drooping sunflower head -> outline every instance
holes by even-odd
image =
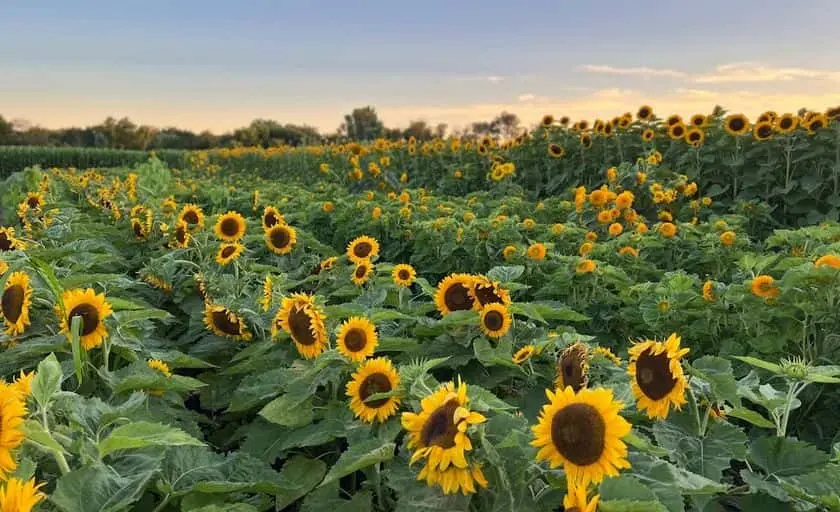
[[[729,114],[724,120],[724,128],[731,136],[739,136],[748,132],[750,128],[750,123],[746,116],[742,114]]]
[[[366,283],[370,278],[373,273],[373,264],[368,260],[360,260],[355,267],[351,279],[353,283],[360,286]]]
[[[30,310],[33,292],[28,274],[24,272],[15,272],[10,275],[6,281],[0,304],[0,314],[3,318],[5,326],[4,332],[10,336],[16,336],[22,334],[28,325],[30,325]]]
[[[479,275],[473,277],[473,284],[470,290],[470,294],[474,301],[474,308],[478,310],[491,303],[497,303],[506,306],[511,303],[510,293],[506,290],[497,282],[491,281],[485,276]]]
[[[235,341],[247,341],[252,338],[252,334],[248,331],[247,326],[243,318],[233,311],[222,305],[206,303],[204,313],[204,323],[212,332],[218,336],[228,338]]]
[[[546,390],[549,403],[543,406],[539,416],[538,424],[532,427],[534,439],[530,444],[538,448],[536,459],[548,461],[552,469],[562,465],[568,478],[586,487],[590,482],[598,483],[608,476],[616,476],[620,469],[630,468],[627,458],[627,447],[621,439],[631,432],[631,424],[619,415],[622,404],[614,399],[612,390],[602,388],[590,389],[583,388],[577,393],[570,387],[554,392]]]
[[[297,241],[297,236],[296,231],[293,227],[283,223],[279,223],[266,230],[264,236],[266,245],[274,254],[282,255],[290,253],[293,249]]]
[[[266,206],[262,215],[262,225],[264,230],[268,230],[278,224],[281,224],[285,222],[283,215],[273,206]]]
[[[499,338],[505,335],[510,329],[512,322],[512,317],[506,305],[499,303],[490,303],[481,308],[479,322],[482,332],[489,337],[494,338]]]
[[[589,354],[587,349],[582,343],[575,343],[564,350],[561,354],[556,363],[555,386],[558,390],[563,390],[570,386],[573,391],[577,392],[586,387],[588,381],[589,359]]]
[[[165,362],[159,359],[151,359],[147,361],[147,366],[151,369],[156,371],[167,377],[172,377],[172,372],[169,365]]]
[[[175,229],[172,235],[171,245],[175,247],[186,248],[189,244],[191,240],[191,235],[189,231],[189,226],[183,221],[179,220],[176,225]]]
[[[203,211],[199,206],[189,203],[184,205],[179,215],[178,219],[186,223],[191,231],[199,230],[204,227],[205,221],[205,216]]]
[[[443,315],[456,311],[473,309],[474,305],[474,300],[470,292],[473,284],[473,276],[466,274],[457,274],[451,274],[442,280],[438,285],[435,296],[435,303],[439,312]]]
[[[672,407],[679,409],[686,403],[685,394],[687,383],[680,360],[690,349],[680,347],[681,338],[674,333],[664,342],[648,340],[635,344],[629,351],[630,361],[627,372],[631,377],[631,389],[637,400],[638,409],[646,412],[650,419],[665,419]]]
[[[396,285],[404,287],[410,287],[416,279],[416,271],[410,264],[399,264],[394,266],[392,273],[392,279]]]
[[[380,247],[377,240],[369,236],[363,235],[352,240],[347,247],[347,257],[354,263],[358,263],[363,260],[371,260],[378,256]]]
[[[665,122],[666,126],[670,129],[670,127],[675,126],[673,125],[683,124],[683,121],[680,115],[674,114],[668,117]]]
[[[586,149],[590,148],[592,145],[592,139],[591,135],[585,133],[580,136],[580,142],[582,146]]]
[[[272,329],[273,336],[281,329],[289,334],[294,342],[300,355],[308,359],[314,358],[321,354],[327,347],[328,338],[325,326],[326,317],[316,303],[313,295],[296,293],[282,299],[281,307],[274,318]]]
[[[702,288],[702,296],[706,302],[713,302],[717,299],[717,295],[716,295],[714,282],[708,279],[704,284]]]
[[[137,218],[131,218],[131,228],[134,235],[137,240],[143,240],[147,237],[149,233],[146,229],[145,222]]]
[[[341,325],[337,334],[337,347],[339,352],[352,361],[356,362],[360,362],[373,355],[378,344],[378,338],[374,324],[369,319],[362,317],[351,317]]]
[[[62,293],[63,311],[57,305],[57,311],[60,321],[61,332],[66,334],[69,340],[72,335],[71,330],[73,318],[78,317],[81,321],[79,336],[81,345],[86,351],[99,347],[108,335],[108,331],[104,323],[105,318],[111,315],[113,311],[104,294],[96,294],[95,290],[89,288],[84,290],[80,289],[66,290]]]
[[[652,107],[646,105],[642,105],[637,112],[637,118],[641,121],[648,121],[653,118],[654,113]]]
[[[350,407],[356,417],[367,423],[384,422],[395,414],[399,408],[401,400],[399,396],[393,396],[368,400],[376,394],[392,392],[399,389],[400,383],[400,376],[389,359],[382,357],[365,361],[352,376],[346,387],[346,395],[351,398]]]
[[[234,211],[230,211],[218,217],[217,221],[214,227],[214,231],[217,237],[226,242],[234,242],[239,240],[245,235],[247,224],[245,218],[239,213]]]
[[[244,250],[244,246],[236,241],[232,243],[222,243],[219,248],[216,255],[215,260],[220,266],[225,266],[238,259]]]

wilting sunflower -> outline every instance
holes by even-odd
[[[89,288],[84,290],[80,289],[65,290],[62,295],[62,300],[64,307],[64,312],[57,305],[56,310],[60,320],[60,332],[65,333],[70,340],[72,319],[78,316],[81,320],[80,341],[81,345],[86,351],[99,347],[108,335],[104,320],[114,312],[103,294],[97,294],[93,289]]]
[[[478,310],[489,304],[494,303],[501,304],[505,306],[509,305],[511,301],[509,292],[501,287],[500,283],[491,281],[484,275],[473,276],[473,287],[469,290],[471,296],[474,300],[474,308]]]
[[[355,267],[352,274],[351,281],[355,284],[360,286],[366,283],[370,278],[373,272],[373,266],[369,260],[360,260]]]
[[[9,478],[0,488],[0,509],[4,512],[31,512],[34,507],[46,497],[45,493],[39,492],[44,483],[36,485],[34,478],[26,481],[16,478]]]
[[[285,222],[283,216],[275,207],[271,206],[266,206],[262,215],[262,226],[264,230],[268,230],[278,224],[281,224]]]
[[[696,148],[702,145],[705,138],[705,134],[702,129],[695,126],[693,126],[686,131],[685,136],[685,141],[692,146]]]
[[[191,240],[191,235],[189,231],[189,227],[186,222],[179,220],[172,235],[172,239],[170,243],[171,246],[181,248],[186,248]]]
[[[742,114],[729,114],[724,120],[724,128],[726,132],[733,136],[739,136],[747,133],[750,129],[750,123],[746,116]]]
[[[293,249],[297,241],[296,230],[292,227],[281,222],[266,230],[264,236],[267,247],[275,254],[282,255],[290,253]]]
[[[588,134],[582,134],[580,137],[580,142],[582,146],[586,149],[590,148],[592,144],[592,139],[590,135]]]
[[[338,331],[337,336],[337,345],[338,351],[352,361],[357,362],[363,361],[374,354],[378,341],[375,325],[369,319],[362,317],[354,316],[343,322]]]
[[[528,344],[519,349],[512,357],[512,361],[516,364],[521,365],[532,357],[535,352],[535,348],[532,344]]]
[[[548,147],[548,154],[554,158],[562,158],[565,154],[565,149],[561,146],[557,144],[550,144]]]
[[[761,121],[756,123],[754,127],[753,134],[755,140],[764,141],[769,139],[773,136],[774,132],[772,121]]]
[[[26,405],[12,386],[0,380],[0,477],[4,478],[16,469],[17,463],[11,452],[20,446],[25,438],[24,433],[20,430],[27,413]]]
[[[562,465],[568,478],[586,487],[590,482],[599,483],[607,476],[617,476],[620,469],[630,467],[627,457],[627,447],[621,439],[631,432],[632,425],[619,414],[623,404],[614,399],[612,390],[602,388],[592,389],[582,389],[577,393],[570,387],[558,391],[545,390],[550,403],[543,406],[539,416],[538,424],[532,427],[534,438],[531,444],[539,449],[536,460],[547,460],[552,469]]]
[[[189,203],[184,205],[178,217],[178,220],[185,222],[191,231],[195,231],[204,227],[205,221],[205,216],[203,211],[199,206]]]
[[[396,285],[404,287],[411,287],[416,278],[416,271],[410,264],[397,264],[392,271],[392,279]]]
[[[146,239],[149,233],[146,229],[145,222],[144,222],[137,218],[131,218],[131,227],[135,237],[138,240],[142,240]]]
[[[641,137],[643,141],[648,142],[652,141],[655,137],[655,133],[653,129],[647,128],[642,132]]]
[[[463,470],[471,467],[466,455],[473,449],[469,437],[469,427],[487,421],[482,414],[470,410],[466,384],[459,380],[457,387],[453,382],[444,383],[434,392],[421,400],[421,409],[418,413],[406,412],[402,414],[401,422],[409,437],[408,448],[413,450],[411,463],[425,459],[426,463],[426,473],[421,475],[430,485],[435,484],[449,483],[448,475],[462,476],[465,480],[453,482],[457,493],[458,487],[467,488],[473,486],[474,478],[470,471],[458,473],[445,473],[451,470]],[[441,485],[446,493],[448,485]],[[431,471],[432,479],[428,478]]]
[[[563,390],[568,387],[571,387],[573,391],[577,392],[586,387],[588,381],[589,359],[588,349],[582,343],[575,343],[564,350],[558,359],[556,365],[555,381],[554,382],[556,389]]]
[[[401,401],[398,396],[393,396],[371,400],[367,398],[379,393],[391,392],[399,388],[400,376],[389,359],[382,357],[365,361],[351,377],[351,381],[346,384],[346,395],[351,398],[350,407],[355,416],[368,423],[378,422],[383,423],[397,412]]]
[[[511,329],[512,318],[510,313],[505,305],[498,303],[489,303],[481,309],[479,322],[481,330],[489,337],[494,338],[499,338],[503,336]]]
[[[248,330],[244,320],[234,312],[221,305],[216,304],[206,303],[204,313],[204,323],[216,336],[225,337],[237,341],[247,341],[251,339],[252,335]]]
[[[689,124],[694,127],[701,128],[705,125],[707,121],[707,117],[702,114],[694,114],[690,119]]]
[[[354,263],[358,263],[363,260],[370,260],[378,256],[380,247],[377,239],[364,235],[354,239],[348,244],[346,253],[349,259]]]
[[[809,135],[813,135],[817,133],[818,130],[828,127],[829,122],[824,114],[818,114],[811,117],[805,124]]]
[[[30,323],[29,312],[32,300],[32,289],[30,285],[30,277],[24,272],[14,272],[8,278],[6,282],[0,303],[0,314],[2,314],[5,326],[5,334],[12,336],[21,335]]]
[[[38,210],[45,204],[45,200],[43,194],[39,192],[28,192],[25,201],[28,207],[33,210]]]
[[[320,308],[316,305],[314,296],[301,293],[296,293],[282,299],[281,307],[273,320],[272,334],[276,335],[280,328],[288,333],[294,341],[299,354],[308,359],[314,358],[321,354],[327,347],[328,338],[324,322],[326,317]]]
[[[630,360],[627,371],[631,378],[631,389],[637,400],[638,409],[646,412],[650,419],[662,419],[666,418],[672,406],[678,410],[686,403],[685,394],[687,383],[680,360],[690,349],[680,347],[680,337],[673,333],[663,342],[648,340],[638,343],[629,349]]]
[[[638,110],[636,116],[641,121],[648,121],[653,118],[654,113],[652,107],[646,105],[642,105]]]
[[[668,131],[668,136],[673,140],[678,140],[683,139],[686,133],[686,129],[685,125],[680,122],[669,126]]]
[[[237,242],[232,243],[225,243],[221,244],[216,255],[215,260],[220,266],[225,266],[236,260],[244,252],[244,246]]]
[[[237,212],[233,211],[229,211],[218,218],[214,228],[214,232],[218,238],[226,242],[234,242],[239,240],[245,235],[247,224],[245,218]]]
[[[567,493],[563,500],[563,507],[565,511],[572,512],[596,512],[600,497],[597,493],[589,500],[587,490],[589,486],[576,483],[572,478],[567,478]]]
[[[468,274],[455,273],[450,275],[445,278],[438,284],[434,299],[438,311],[444,316],[454,311],[474,309],[474,300],[470,292],[473,284],[474,277]]]
[[[787,113],[784,114],[776,120],[775,125],[776,129],[779,133],[786,134],[793,132],[797,127],[799,123],[799,118],[793,114]]]
[[[759,275],[752,280],[751,285],[751,292],[756,296],[766,299],[770,299],[778,297],[779,293],[779,289],[776,287],[774,277],[767,275]]]

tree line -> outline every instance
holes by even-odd
[[[283,123],[268,119],[255,119],[248,125],[223,134],[215,134],[209,131],[194,132],[173,127],[161,128],[135,123],[126,117],[118,119],[109,117],[97,125],[81,128],[48,129],[22,120],[7,120],[0,114],[0,145],[87,147],[144,150],[180,149],[189,150],[200,150],[225,147],[254,146],[269,147],[281,145],[297,146],[350,140],[367,141],[382,138],[394,140],[413,138],[421,141],[444,137],[449,134],[467,138],[489,135],[505,138],[515,137],[521,130],[519,117],[505,111],[491,120],[472,123],[465,128],[450,133],[446,124],[431,125],[423,120],[411,121],[406,129],[385,127],[374,107],[367,106],[355,109],[346,115],[338,129],[331,133],[321,133],[314,127],[303,124]]]

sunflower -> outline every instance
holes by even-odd
[[[683,139],[686,133],[686,129],[685,125],[680,122],[676,124],[670,125],[668,129],[668,133],[669,137],[673,140],[678,140]]]
[[[137,218],[131,218],[131,227],[135,237],[138,240],[144,240],[149,234],[147,230],[144,222]]]
[[[173,196],[169,196],[161,202],[161,211],[163,214],[168,216],[174,214],[177,208],[177,203]]]
[[[775,125],[776,129],[779,133],[786,134],[793,132],[797,127],[799,123],[799,118],[793,114],[787,113],[784,114],[776,120]]]
[[[736,240],[736,234],[732,231],[726,231],[721,234],[719,238],[722,245],[726,246],[730,246],[734,244]]]
[[[779,293],[779,289],[776,287],[774,278],[768,275],[760,275],[751,281],[751,292],[756,296],[766,299],[770,299],[778,297]]]
[[[582,146],[586,149],[590,148],[592,144],[592,139],[590,135],[588,134],[582,134],[580,137],[580,142]]]
[[[204,323],[216,336],[225,337],[237,341],[247,341],[251,339],[252,335],[247,329],[244,319],[241,318],[234,312],[221,305],[212,304],[208,302],[205,304],[204,317]]]
[[[446,315],[454,311],[465,310],[469,310],[474,308],[474,300],[470,292],[473,285],[474,277],[468,274],[451,274],[445,278],[438,284],[434,299],[438,310],[442,315]]]
[[[805,123],[805,127],[806,127],[809,135],[813,135],[817,133],[818,130],[828,127],[829,121],[823,113],[815,115]]]
[[[596,262],[590,259],[581,259],[576,266],[575,272],[579,274],[585,274],[594,272],[596,270],[597,266]]]
[[[77,317],[81,318],[80,342],[85,351],[99,347],[108,335],[104,320],[114,312],[103,294],[96,294],[92,288],[84,289],[65,290],[62,295],[63,311],[57,306],[56,310],[60,320],[60,332],[65,333],[70,340],[71,334],[72,318]]]
[[[401,400],[397,395],[368,401],[368,397],[380,393],[392,392],[400,387],[400,376],[389,359],[382,357],[363,362],[351,377],[351,381],[346,384],[346,395],[351,398],[350,407],[355,416],[368,423],[378,422],[383,423],[398,411]]]
[[[425,465],[418,475],[417,479],[425,481],[428,486],[439,485],[445,495],[456,493],[459,491],[465,496],[476,492],[475,483],[481,487],[486,488],[488,484],[480,465],[473,463],[463,469],[451,464],[446,470],[433,469],[429,464]]]
[[[601,131],[601,132],[604,136],[609,137],[613,134],[613,127],[614,125],[610,123],[606,123],[608,124],[603,125]]]
[[[474,301],[474,309],[479,310],[488,304],[495,303],[506,306],[510,304],[511,300],[509,292],[501,287],[500,283],[491,281],[485,276],[479,275],[473,277],[473,284],[469,291],[470,295]]]
[[[585,346],[580,343],[575,343],[564,350],[558,359],[556,365],[556,371],[554,384],[556,388],[562,390],[567,387],[571,387],[576,392],[587,386],[589,365],[588,363],[589,355]]]
[[[601,356],[607,359],[617,366],[621,366],[621,359],[616,355],[607,347],[596,346],[593,353]]]
[[[0,260],[0,276],[3,276],[9,269],[9,265],[4,261]]]
[[[508,245],[503,249],[502,253],[502,257],[506,260],[508,261],[512,259],[516,256],[517,252],[517,250],[516,246],[512,245]]]
[[[28,192],[26,197],[25,202],[30,209],[34,210],[38,210],[45,204],[45,200],[43,194],[39,192]]]
[[[191,235],[189,231],[189,227],[186,222],[179,220],[172,235],[172,239],[170,243],[171,247],[185,248],[188,246],[191,240]]]
[[[17,464],[11,452],[20,446],[25,438],[24,433],[20,430],[27,413],[26,405],[12,386],[0,380],[0,481],[16,469]]]
[[[737,136],[742,135],[748,132],[750,128],[750,123],[746,116],[742,114],[731,114],[724,119],[724,128],[726,132],[733,136]]]
[[[214,232],[218,238],[226,242],[236,242],[244,236],[247,225],[245,218],[237,212],[230,211],[218,217],[217,221],[214,227]]]
[[[757,119],[757,123],[768,122],[772,123],[776,120],[778,116],[774,111],[768,111],[761,114]]]
[[[691,145],[696,148],[702,145],[705,138],[705,134],[701,128],[695,127],[691,127],[686,131],[685,136],[685,141]]]
[[[554,158],[562,158],[565,154],[565,149],[561,146],[557,144],[550,144],[548,147],[548,154]]]
[[[544,127],[550,127],[554,122],[554,116],[550,114],[549,114],[542,116],[541,125]]]
[[[670,129],[670,127],[677,125],[683,124],[683,120],[682,120],[681,116],[677,115],[678,114],[673,114],[666,119],[665,125]]]
[[[582,389],[577,393],[570,387],[558,391],[545,390],[550,403],[543,406],[539,416],[538,424],[532,427],[534,438],[531,444],[539,449],[536,460],[547,460],[552,469],[562,465],[568,478],[586,487],[590,482],[599,483],[607,476],[617,476],[619,470],[631,466],[626,459],[627,448],[622,438],[630,433],[632,425],[619,415],[623,403],[614,400],[612,390],[602,388],[592,389]]]
[[[216,255],[215,260],[220,266],[225,266],[236,260],[241,255],[244,250],[244,246],[237,242],[231,243],[221,243]]]
[[[674,332],[663,342],[648,340],[635,344],[629,350],[630,360],[627,371],[631,378],[631,389],[637,400],[637,408],[646,412],[650,419],[666,419],[671,406],[679,410],[686,403],[685,394],[687,383],[680,360],[690,349],[680,347],[680,337]]]
[[[45,493],[40,492],[40,488],[45,484],[35,484],[35,478],[25,481],[16,478],[9,478],[0,489],[0,509],[4,512],[31,512],[34,507],[46,497]]]
[[[320,262],[319,266],[321,271],[326,270],[331,270],[334,266],[338,259],[337,257],[333,256],[329,257],[324,260]]]
[[[373,270],[373,266],[369,260],[360,260],[355,267],[352,275],[351,280],[354,284],[358,285],[362,285],[367,282],[372,274]]]
[[[15,272],[10,275],[6,281],[0,304],[0,314],[2,315],[5,325],[5,333],[10,336],[15,336],[23,333],[26,328],[30,323],[29,311],[32,301],[32,289],[30,285],[30,277],[24,272]]]
[[[647,128],[642,132],[641,137],[643,141],[648,142],[652,141],[655,137],[655,133],[653,129]]]
[[[590,499],[587,498],[587,490],[588,486],[577,483],[572,479],[567,478],[567,493],[563,501],[563,507],[565,511],[572,512],[596,512],[599,502],[600,496],[596,494]]]
[[[281,329],[288,333],[294,341],[299,354],[308,359],[314,358],[321,354],[327,347],[328,337],[324,323],[326,318],[323,312],[315,303],[314,296],[301,293],[295,293],[282,299],[281,307],[276,314],[273,323],[272,332],[274,336]]]
[[[706,115],[700,114],[695,114],[690,118],[689,125],[694,127],[701,128],[706,125],[707,119]]]
[[[506,306],[499,303],[489,303],[482,308],[480,312],[480,319],[479,324],[481,329],[488,337],[495,338],[499,338],[503,336],[511,329],[512,318]]]
[[[663,222],[659,227],[659,232],[663,237],[667,238],[671,238],[675,236],[677,232],[677,228],[676,225],[670,222]]]
[[[547,251],[546,246],[541,243],[532,243],[528,248],[526,253],[529,258],[536,261],[541,261],[545,258]]]
[[[204,227],[205,221],[205,216],[203,211],[199,206],[189,203],[184,205],[177,219],[186,223],[191,231],[195,231]]]
[[[614,223],[609,226],[608,232],[609,231],[610,236],[616,237],[620,235],[623,231],[623,226],[619,223]]]
[[[421,409],[418,413],[406,412],[402,414],[401,423],[409,437],[408,448],[413,450],[411,463],[422,459],[426,461],[425,473],[421,472],[419,479],[425,479],[430,485],[437,484],[442,486],[445,492],[457,491],[460,486],[468,491],[473,485],[474,478],[471,472],[457,471],[471,468],[466,454],[473,449],[469,434],[469,427],[485,422],[486,418],[481,414],[470,410],[466,384],[459,380],[457,387],[453,382],[444,383],[434,392],[421,400]],[[464,480],[456,479],[452,483],[451,475],[461,476]]]
[[[631,246],[623,246],[618,250],[618,254],[622,256],[630,256],[634,258],[639,257],[639,251]]]
[[[374,324],[369,319],[357,316],[351,317],[342,323],[337,334],[337,345],[338,351],[352,361],[356,362],[360,362],[373,355],[378,344],[378,338]]]
[[[827,254],[818,258],[814,263],[815,267],[827,267],[835,269],[840,269],[840,256],[832,254]]]
[[[266,206],[263,213],[261,218],[262,222],[263,229],[267,231],[276,225],[285,223],[284,217],[275,207],[271,206]]]
[[[532,357],[535,352],[535,348],[532,344],[528,344],[519,349],[512,357],[512,361],[516,364],[521,365]]]
[[[642,105],[638,110],[636,116],[641,121],[648,121],[652,119],[654,115],[652,107],[646,105]]]
[[[703,299],[707,302],[713,302],[717,299],[714,287],[714,283],[708,279],[703,285],[702,289],[702,293]]]
[[[756,123],[754,127],[753,134],[755,140],[763,141],[767,140],[771,138],[774,132],[773,125],[771,121],[761,121]]]
[[[392,271],[392,279],[396,285],[404,287],[411,287],[416,278],[416,271],[411,265],[405,264],[397,264]]]
[[[159,359],[151,359],[147,361],[147,366],[151,369],[156,371],[167,377],[171,377],[172,375],[171,369],[167,363]]]
[[[354,263],[358,263],[363,260],[370,260],[378,256],[380,247],[377,239],[364,235],[354,239],[348,244],[346,253],[349,259]]]
[[[297,240],[296,231],[293,227],[283,223],[279,223],[264,231],[264,236],[266,245],[274,254],[282,255],[290,253],[293,249]]]

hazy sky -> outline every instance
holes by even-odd
[[[388,126],[406,126],[412,118],[458,126],[492,117],[504,110],[515,112],[529,124],[545,113],[582,118],[611,117],[649,102],[659,114],[707,112],[716,104],[753,115],[769,108],[779,111],[840,105],[840,32],[836,31],[840,0],[706,0],[693,2],[668,0],[583,2],[556,0],[424,0],[413,2],[366,0],[273,1],[89,0],[0,0],[0,113],[8,119],[21,118],[49,127],[93,125],[109,115],[131,117],[134,122],[220,132],[244,125],[257,117],[309,124],[331,132],[354,106],[374,105]]]

